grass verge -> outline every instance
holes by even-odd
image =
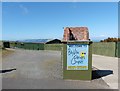
[[[14,52],[13,50],[1,49],[0,50],[1,55],[2,53],[2,57],[5,57],[9,55]]]

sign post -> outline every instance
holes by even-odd
[[[69,41],[68,43],[67,41],[65,45],[64,43],[63,50],[63,79],[67,79],[80,80],[91,80],[92,78],[92,48],[91,46],[92,42],[90,41]]]

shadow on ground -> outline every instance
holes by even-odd
[[[103,77],[114,73],[113,72],[112,70],[93,70],[92,73],[92,78],[93,80],[96,79]]]
[[[0,69],[0,73],[4,73],[14,71],[12,70],[16,70],[14,67],[13,69],[1,70]]]

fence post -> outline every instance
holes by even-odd
[[[118,55],[118,50],[117,52],[118,48],[117,42],[115,42],[115,57],[119,56]]]

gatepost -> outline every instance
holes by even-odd
[[[92,41],[88,41],[90,40],[86,41],[66,41],[68,42],[64,43],[63,48],[63,79],[81,80],[91,80],[92,78]]]
[[[66,27],[65,29],[64,27],[63,43],[64,43],[63,48],[63,79],[82,80],[91,80],[92,78],[92,41],[89,40],[89,35],[88,28],[86,27]]]

